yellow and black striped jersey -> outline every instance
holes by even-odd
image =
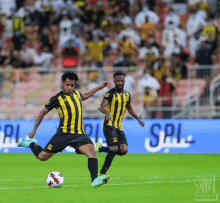
[[[108,100],[108,103],[106,107],[107,111],[112,115],[112,120],[107,121],[104,117],[104,123],[105,123],[110,126],[114,127],[120,130],[122,130],[122,120],[125,113],[127,104],[131,103],[130,102],[130,94],[124,90],[123,93],[120,93],[116,91],[116,88],[113,88],[107,92],[104,97],[104,99]]]
[[[56,95],[50,98],[49,102],[44,106],[50,111],[55,107],[60,117],[60,122],[58,130],[64,133],[79,134],[85,134],[84,129],[83,123],[82,108],[81,100],[82,98],[82,94],[78,91],[74,91],[72,95],[65,95],[63,91],[61,91]]]

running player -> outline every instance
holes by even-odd
[[[127,140],[122,128],[122,120],[126,109],[134,118],[138,120],[139,123],[143,128],[145,123],[142,121],[140,119],[133,110],[133,109],[130,103],[131,98],[129,93],[123,90],[125,81],[125,74],[121,72],[114,73],[114,81],[115,87],[106,93],[102,102],[99,109],[105,116],[103,123],[103,129],[107,144],[107,145],[111,147],[102,147],[101,143],[97,143],[96,152],[104,152],[108,153],[105,159],[104,164],[100,172],[101,175],[106,174],[116,154],[121,156],[126,154],[128,149],[127,148],[128,145]]]
[[[75,148],[77,154],[85,154],[88,158],[88,166],[90,173],[93,187],[96,187],[106,183],[109,176],[98,177],[98,161],[96,157],[95,147],[94,149],[93,143],[85,133],[84,131],[82,111],[82,106],[81,101],[88,99],[98,91],[106,87],[109,83],[105,81],[96,87],[89,91],[83,94],[78,91],[74,90],[75,85],[78,80],[77,74],[71,72],[67,72],[62,75],[62,91],[61,91],[50,99],[48,103],[46,104],[44,109],[40,112],[35,122],[33,130],[28,134],[29,137],[34,139],[20,141],[18,144],[19,147],[24,147],[31,148],[32,151],[37,158],[42,161],[46,161],[56,153],[61,152],[69,145]],[[60,117],[60,123],[58,129],[56,133],[47,144],[44,149],[41,146],[37,145],[37,140],[33,138],[36,133],[38,127],[46,114],[55,107]]]

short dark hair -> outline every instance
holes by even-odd
[[[114,78],[118,75],[123,75],[125,78],[125,74],[122,72],[117,72],[114,74]]]
[[[75,73],[71,71],[68,71],[64,73],[61,78],[62,78],[62,81],[65,82],[68,77],[69,79],[72,80],[78,81],[78,75]]]

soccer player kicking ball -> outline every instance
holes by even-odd
[[[107,144],[107,145],[111,147],[102,147],[101,143],[97,143],[96,152],[104,152],[108,153],[105,159],[104,164],[100,172],[100,175],[105,175],[108,170],[116,154],[121,156],[126,155],[127,151],[127,147],[128,145],[126,137],[122,129],[122,120],[126,109],[134,118],[138,120],[139,123],[143,128],[145,123],[142,121],[140,119],[133,110],[133,109],[130,103],[131,98],[129,93],[123,90],[125,81],[124,77],[125,77],[124,73],[119,72],[114,74],[114,78],[115,88],[111,89],[106,93],[102,102],[99,109],[105,116],[103,124],[103,129]]]
[[[72,72],[67,72],[62,75],[62,91],[61,91],[50,99],[48,103],[46,104],[44,109],[40,112],[35,122],[33,130],[28,134],[30,138],[33,138],[29,140],[23,140],[18,143],[18,147],[24,147],[31,148],[32,151],[37,158],[42,161],[46,161],[55,154],[64,150],[69,145],[75,148],[77,154],[85,154],[88,158],[88,168],[90,172],[92,181],[92,187],[96,187],[102,185],[106,183],[110,176],[102,176],[98,177],[98,161],[96,157],[95,149],[93,143],[85,133],[84,130],[82,112],[82,106],[81,101],[88,99],[98,91],[106,87],[109,83],[105,81],[96,87],[89,91],[83,94],[78,91],[74,90],[75,85],[78,80],[78,75]],[[46,114],[53,109],[55,107],[60,117],[60,123],[58,129],[56,133],[47,144],[44,149],[41,146],[37,145],[37,141],[34,136],[38,127]]]

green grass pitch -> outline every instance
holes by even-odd
[[[107,184],[97,188],[91,188],[90,176],[87,165],[87,157],[82,155],[70,154],[61,154],[55,155],[46,162],[41,162],[35,158],[34,154],[0,154],[0,203],[7,203],[79,203],[148,203],[146,202],[155,203],[185,203],[196,202],[193,195],[198,191],[195,182],[196,178],[202,174],[215,175],[215,181],[211,181],[211,189],[206,193],[199,189],[200,194],[206,195],[212,193],[213,186],[215,186],[215,193],[220,194],[220,154],[129,154],[122,157],[116,156],[108,173],[112,178]],[[64,185],[60,188],[48,188],[46,182],[47,175],[53,171],[58,171],[62,173],[64,177]],[[100,170],[105,158],[105,154],[97,154]]]

